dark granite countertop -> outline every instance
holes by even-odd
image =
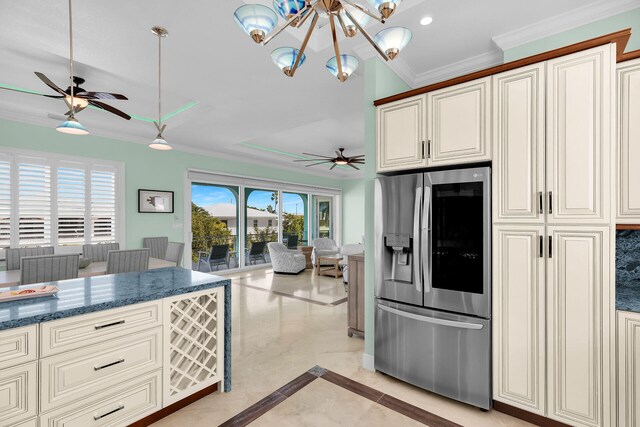
[[[8,329],[125,306],[143,302],[162,299],[166,297],[229,285],[232,281],[224,278],[181,268],[174,267],[149,270],[144,272],[107,275],[53,282],[60,290],[55,296],[0,303],[0,330]],[[3,288],[3,290],[23,289],[40,285]]]
[[[616,310],[635,312],[640,312],[640,231],[634,230],[618,230],[616,236]]]

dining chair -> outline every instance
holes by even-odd
[[[41,283],[62,280],[77,278],[79,267],[79,254],[65,254],[61,255],[43,255],[22,257],[20,262],[21,280],[21,285],[36,283]]]
[[[143,248],[147,248],[150,249],[150,257],[160,259],[165,259],[168,245],[168,237],[147,237],[143,239]]]
[[[185,244],[177,242],[169,242],[167,248],[165,258],[166,261],[175,262],[176,266],[180,266],[182,260],[184,248]]]
[[[89,259],[93,262],[107,262],[107,255],[109,251],[120,250],[119,243],[102,243],[100,244],[89,244],[83,245],[82,255],[84,259],[85,258]]]
[[[50,255],[54,255],[54,248],[50,246],[48,247],[41,247],[19,248],[10,248],[6,249],[6,270],[20,270],[21,266],[21,258],[31,256]]]
[[[150,249],[146,248],[144,249],[124,250],[112,251],[108,252],[107,261],[106,274],[112,274],[132,272],[139,272],[148,270],[149,266]]]
[[[220,265],[226,264],[228,269],[230,264],[229,255],[229,244],[223,244],[219,245],[213,245],[210,252],[208,251],[198,251],[198,264],[197,268],[199,272],[200,263],[204,263],[209,266],[209,270],[212,271],[212,266],[216,266],[218,271]]]

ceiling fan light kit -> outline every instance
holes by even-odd
[[[65,121],[56,127],[56,130],[63,133],[73,135],[86,135],[90,132],[72,115]]]
[[[250,4],[242,6],[235,11],[234,18],[238,24],[255,42],[264,46],[288,27],[301,27],[311,17],[311,22],[300,48],[284,47],[274,50],[271,55],[274,62],[287,76],[293,77],[299,67],[303,65],[305,58],[305,51],[311,36],[320,18],[329,20],[335,56],[327,62],[326,69],[342,83],[357,69],[359,62],[354,56],[341,54],[338,41],[338,27],[348,39],[361,33],[385,61],[393,60],[404,49],[411,39],[411,31],[402,27],[393,27],[381,31],[372,38],[364,28],[372,19],[384,24],[395,11],[402,0],[368,0],[377,10],[379,15],[365,7],[350,0],[274,0],[273,5],[276,12],[286,21],[281,27],[274,31],[278,23],[277,15],[269,7],[258,4]]]

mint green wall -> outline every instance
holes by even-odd
[[[627,12],[617,15],[592,23],[558,34],[517,47],[504,52],[504,61],[508,62],[586,40],[628,28],[632,28],[632,35],[626,48],[626,52],[640,49],[640,7]]]
[[[365,179],[352,179],[343,181],[342,185],[343,195],[343,209],[342,244],[349,244],[360,243],[365,232]]]
[[[317,185],[319,177],[288,170],[263,166],[256,164],[177,151],[161,152],[149,149],[146,145],[93,136],[70,136],[55,131],[53,127],[42,127],[4,120],[0,120],[0,150],[2,146],[124,162],[125,168],[126,247],[131,248],[140,247],[144,236],[167,236],[174,241],[183,241],[184,207],[184,183],[186,169],[192,168],[239,175],[278,180],[311,185]],[[175,191],[175,214],[141,214],[137,212],[137,191],[140,188]],[[322,179],[322,186],[341,188],[341,180],[326,177]],[[178,217],[179,226],[174,227],[174,216]]]
[[[376,110],[373,104],[373,100],[411,89],[408,85],[403,81],[380,60],[376,57],[365,61],[365,153],[367,161],[365,167],[364,190],[365,233],[366,238],[365,243],[365,354],[374,355],[374,251],[373,242],[375,213],[374,208],[374,179],[376,175]]]

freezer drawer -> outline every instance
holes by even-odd
[[[413,307],[377,299],[376,309],[375,338],[375,369],[397,378],[438,394],[485,409],[491,409],[491,329],[490,320],[476,318]]]

